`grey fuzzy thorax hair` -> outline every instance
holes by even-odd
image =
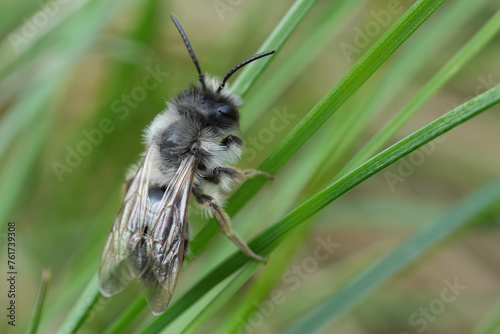
[[[241,99],[227,87],[217,92],[221,80],[205,76],[206,89],[204,93],[200,84],[192,86],[181,92],[178,96],[167,103],[167,109],[155,117],[152,123],[145,130],[144,137],[146,146],[153,148],[153,156],[150,177],[150,183],[160,186],[166,186],[171,180],[182,160],[188,155],[193,154],[193,148],[196,148],[199,159],[198,168],[195,179],[195,184],[199,184],[202,178],[209,175],[216,167],[232,165],[241,157],[241,147],[234,145],[228,148],[222,144],[224,138],[239,131],[239,117],[238,110],[241,105]],[[236,113],[236,118],[223,117],[216,111],[219,106],[227,106]],[[221,184],[221,188],[226,188],[225,184]]]

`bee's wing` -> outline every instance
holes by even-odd
[[[193,155],[184,159],[160,201],[154,206],[152,218],[148,225],[146,241],[137,253],[138,262],[146,264],[138,278],[146,289],[146,298],[154,314],[158,315],[164,312],[173,294],[184,257],[184,246],[187,230],[187,217],[190,195],[194,180],[198,161]]]
[[[198,160],[192,156],[185,158],[169,184],[160,201],[152,201],[148,198],[149,182],[149,176],[152,160],[152,148],[150,148],[137,172],[118,213],[106,243],[101,259],[99,274],[99,281],[101,293],[105,296],[110,296],[119,292],[136,276],[146,289],[146,298],[154,314],[161,314],[166,308],[173,293],[184,256],[184,244],[187,231],[187,216],[190,194],[192,188]]]
[[[150,148],[147,153],[134,178],[127,192],[115,219],[103,251],[100,262],[99,271],[99,285],[101,293],[105,296],[111,296],[121,291],[137,275],[137,271],[134,267],[132,263],[128,260],[131,254],[131,249],[134,249],[140,240],[145,227],[148,209],[148,187],[152,156],[152,149]]]

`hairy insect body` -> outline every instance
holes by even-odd
[[[240,98],[226,87],[221,94],[215,94],[217,79],[206,78],[208,94],[204,94],[200,85],[191,87],[180,94],[180,96],[168,103],[166,111],[158,115],[146,130],[144,136],[146,146],[153,150],[153,158],[149,184],[161,188],[166,187],[171,181],[181,162],[188,156],[193,155],[199,160],[194,180],[194,192],[209,193],[220,205],[224,204],[225,198],[224,193],[230,190],[235,181],[241,181],[240,175],[221,174],[218,168],[234,165],[239,159],[242,152],[243,142],[237,135],[238,129],[238,122],[237,109],[241,106]],[[231,118],[222,114],[220,110],[227,111],[226,114],[231,113]],[[204,211],[210,212],[207,207],[203,206]]]
[[[132,279],[137,279],[145,290],[145,296],[152,311],[157,315],[164,312],[172,296],[189,241],[189,224],[187,218],[191,195],[195,198],[195,202],[209,215],[215,217],[221,231],[245,254],[259,261],[266,259],[254,253],[232,228],[230,219],[223,209],[225,195],[235,182],[259,175],[272,177],[266,173],[253,170],[240,170],[231,166],[239,160],[242,150],[243,140],[237,136],[241,99],[225,85],[226,80],[238,69],[252,61],[270,54],[275,51],[264,52],[248,59],[234,67],[222,80],[207,77],[203,75],[187,37],[176,19],[172,17],[198,70],[199,83],[183,91],[168,103],[165,111],[157,116],[145,131],[144,138],[146,149],[139,165],[130,169],[125,186],[126,194],[114,222],[102,254],[99,271],[99,287],[103,296],[111,296],[121,291]]]

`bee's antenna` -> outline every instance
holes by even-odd
[[[217,94],[218,93],[222,90],[225,85],[226,81],[238,70],[244,66],[258,59],[272,54],[275,53],[275,50],[270,50],[258,54],[245,60],[234,67],[227,73],[223,79],[222,83],[220,85],[217,90]]]
[[[198,61],[186,33],[185,32],[180,23],[174,15],[172,13],[171,17],[183,40],[194,63],[199,74],[199,81],[200,81],[202,85],[203,91],[206,91],[206,88],[203,75]]]

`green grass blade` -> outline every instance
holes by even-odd
[[[497,302],[494,306],[490,313],[480,324],[478,328],[474,331],[474,334],[492,334],[499,333],[500,331],[500,302]]]
[[[20,61],[25,62],[24,54],[29,53],[30,49],[46,36],[59,27],[59,25],[68,20],[73,15],[83,6],[89,2],[89,0],[78,0],[59,7],[58,15],[55,15],[48,24],[41,29],[37,30],[36,34],[32,37],[27,39],[22,37],[26,22],[33,22],[36,15],[43,11],[43,6],[39,6],[34,13],[29,19],[24,21],[25,23],[19,26],[17,30],[10,32],[8,36],[0,41],[0,58],[2,61],[0,64],[0,73],[7,69],[10,71],[15,67],[16,63]],[[18,21],[17,24],[22,21]]]
[[[349,97],[392,55],[403,42],[443,4],[444,0],[437,1],[421,0],[409,9],[377,42],[353,67],[341,80],[309,113],[287,136],[260,166],[259,168],[270,173],[274,173],[282,167],[298,150]],[[248,196],[243,186],[239,192]],[[257,181],[253,184],[265,183]]]
[[[0,157],[2,157],[6,149],[19,133],[26,129],[29,122],[41,118],[50,97],[62,83],[70,69],[93,43],[96,33],[105,26],[108,21],[111,11],[114,9],[115,1],[109,1],[93,2],[81,9],[78,16],[64,25],[64,29],[73,31],[73,38],[70,40],[66,39],[64,42],[64,48],[60,48],[60,54],[56,57],[45,61],[43,69],[34,74],[34,78],[28,84],[28,88],[24,90],[21,98],[8,112],[0,124]],[[63,33],[59,36],[54,36],[54,45],[60,39],[64,38]]]
[[[14,3],[2,2],[0,5],[0,38],[4,38],[8,36],[9,32],[13,30],[20,20],[35,9],[39,5],[33,2],[18,2]]]
[[[316,2],[318,0],[296,0],[296,1],[270,35],[257,51],[261,52],[272,49],[279,51],[295,29]],[[242,72],[231,86],[234,91],[242,96],[244,96],[256,81],[261,74],[272,60],[275,56],[269,56],[247,65]]]
[[[416,75],[423,72],[428,67],[429,59],[435,57],[447,43],[470,24],[470,20],[476,15],[484,5],[485,0],[477,1],[459,0],[449,4],[446,11],[440,13],[439,17],[432,19],[413,36],[411,41],[405,48],[398,51],[389,67],[383,74],[383,79],[379,80],[376,85],[372,85],[369,91],[358,92],[364,98],[354,100],[352,104],[343,108],[353,111],[348,113],[343,111],[336,115],[336,122],[343,126],[333,132],[336,137],[340,136],[342,140],[334,151],[325,160],[322,167],[311,182],[313,184],[322,183],[333,172],[339,171],[344,167],[348,172],[351,168],[345,167],[346,159],[354,149],[366,132],[368,127],[372,123],[375,116],[387,108],[391,108],[388,104],[396,97],[401,95],[408,83],[415,79]],[[448,29],[452,25],[457,29]],[[434,31],[440,31],[440,34],[435,34]],[[350,166],[356,167],[360,163]]]
[[[45,268],[42,273],[42,278],[40,287],[37,298],[35,304],[33,313],[27,333],[32,334],[37,333],[43,309],[46,294],[51,277],[51,272],[49,268]]]
[[[277,172],[323,124],[388,58],[404,43],[446,0],[420,0],[413,5],[368,51],[339,82],[303,119],[282,141],[262,163],[258,169],[273,174]],[[231,216],[237,213],[265,184],[267,180],[259,179],[247,181],[235,192],[227,206],[227,212]],[[204,248],[217,232],[216,224],[208,223],[192,242],[191,247],[192,252],[195,256]]]
[[[92,308],[102,295],[95,292],[100,290],[98,290],[98,277],[97,272],[93,277],[89,284],[85,289],[76,303],[74,307],[70,310],[69,314],[59,329],[58,333],[61,334],[76,333],[81,326],[84,322],[90,312]]]
[[[137,298],[133,304],[121,315],[119,319],[112,324],[105,332],[105,334],[119,334],[124,332],[127,327],[128,327],[138,314],[147,307],[147,303],[145,298],[141,297]]]
[[[19,100],[7,112],[0,124],[0,158],[4,158],[5,153],[18,134],[44,110],[43,106],[47,104],[50,98],[50,94],[56,89],[59,83],[54,80],[49,80],[48,78],[40,76],[40,79],[46,81],[45,85],[41,86],[37,79],[36,82],[29,83]]]
[[[299,75],[303,71],[308,68],[313,61],[324,49],[328,42],[332,40],[336,34],[341,31],[340,27],[352,17],[354,12],[363,4],[365,0],[345,0],[341,2],[333,2],[321,17],[316,21],[314,26],[306,35],[307,37],[296,46],[291,54],[287,54],[285,59],[280,59],[278,68],[274,70],[272,75],[255,87],[251,95],[251,99],[246,99],[242,109],[244,120],[241,125],[242,132],[245,133],[263,114],[267,112],[273,101],[284,92],[287,88]]]
[[[189,324],[182,332],[183,334],[196,333],[202,326],[215,312],[219,310],[222,305],[228,301],[249,278],[250,278],[260,265],[260,263],[252,262],[248,264],[229,282],[218,295],[209,302],[207,306],[202,309],[193,319]]]
[[[267,265],[263,268],[261,272],[253,281],[250,289],[243,298],[237,297],[237,299],[231,306],[232,312],[226,317],[225,323],[215,330],[219,333],[237,333],[241,332],[251,316],[260,306],[265,298],[269,296],[274,287],[279,284],[279,280],[283,277],[283,272],[289,268],[292,261],[300,250],[305,241],[310,234],[310,229],[308,225],[301,229],[292,235],[274,252]]]
[[[32,130],[25,137],[21,137],[15,144],[2,163],[0,171],[0,195],[2,199],[0,202],[0,224],[5,224],[8,220],[9,215],[22,197],[23,193],[23,188],[27,181],[27,176],[35,165],[43,148],[43,144],[49,134],[52,119],[48,117],[39,122],[31,122]]]
[[[424,71],[428,64],[428,59],[437,55],[437,50],[441,49],[458,34],[469,25],[472,18],[479,13],[487,0],[476,1],[460,0],[447,4],[447,10],[442,12],[435,20],[431,20],[413,37],[413,41],[409,44],[407,48],[401,50],[400,54],[395,56],[395,63],[387,74],[384,73],[384,78],[377,87],[375,93],[368,99],[366,107],[370,109],[374,109],[382,107],[390,100],[401,94],[403,87],[407,86],[414,76]],[[448,29],[452,24],[456,29]],[[435,31],[441,32],[436,35]]]
[[[425,252],[464,226],[487,209],[491,205],[500,200],[500,179],[496,179],[481,188],[451,209],[443,216],[427,224],[412,236],[382,258],[348,283],[325,302],[304,316],[288,328],[286,334],[314,333],[361,301],[383,283]]]
[[[500,85],[493,88],[453,110],[405,138],[382,152],[334,183],[305,202],[258,236],[248,245],[259,254],[265,254],[271,251],[289,234],[308,219],[332,202],[344,194],[383,169],[462,123],[492,107],[500,102]],[[226,278],[251,260],[241,253],[237,253],[225,261],[207,275],[173,305],[169,307],[165,313],[157,318],[149,325],[140,332],[142,333],[157,333],[183,312],[204,294],[221,281]]]
[[[467,44],[460,49],[419,92],[401,111],[362,148],[340,172],[339,176],[344,175],[345,173],[366,160],[375,153],[400,130],[416,112],[439,91],[450,78],[454,75],[476,55],[480,52],[485,45],[497,34],[500,29],[500,9],[469,41]]]

